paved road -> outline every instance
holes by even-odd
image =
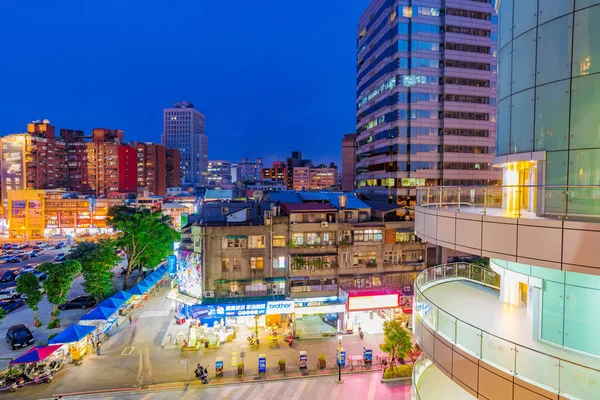
[[[381,383],[379,373],[363,373],[344,376],[342,385],[335,383],[336,377],[310,377],[285,380],[256,382],[215,387],[191,386],[187,388],[153,391],[142,391],[122,393],[108,393],[78,396],[70,395],[64,399],[93,400],[99,399],[108,400],[139,400],[195,399],[216,400],[316,400],[369,400],[380,399],[409,400],[411,396],[410,382]]]

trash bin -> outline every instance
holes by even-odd
[[[307,352],[305,351],[299,351],[299,356],[300,360],[299,367],[300,370],[305,369],[307,369]]]

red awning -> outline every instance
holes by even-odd
[[[25,364],[43,361],[60,348],[63,345],[48,345],[50,346],[35,347],[30,350],[19,357],[9,362],[9,365],[21,364]]]

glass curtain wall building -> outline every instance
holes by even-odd
[[[419,399],[436,398],[427,387],[432,377],[437,377],[440,387],[457,383],[463,391],[454,398],[521,399],[600,399],[600,343],[595,335],[600,329],[600,262],[596,251],[600,237],[600,70],[600,24],[600,0],[502,0],[496,5],[499,18],[497,155],[491,164],[502,169],[503,186],[426,187],[418,189],[415,213],[415,231],[418,237],[432,244],[490,258],[490,269],[462,263],[441,265],[422,272],[415,283],[415,337],[426,353],[415,370],[414,385]]]
[[[357,34],[357,107],[356,178],[358,190],[376,199],[402,203],[415,194],[413,187],[423,185],[491,184],[499,182],[500,174],[490,168],[495,153],[496,131],[496,81],[497,17],[490,1],[457,0],[449,1],[373,0],[360,18]]]

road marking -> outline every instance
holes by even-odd
[[[379,374],[375,373],[372,373],[369,385],[369,388],[367,396],[367,400],[374,400],[376,392],[377,382],[379,379]]]
[[[139,400],[147,400],[151,398],[154,394],[155,393],[147,393],[147,394],[140,398]]]
[[[301,397],[305,389],[308,384],[309,379],[305,379],[300,385],[298,389],[294,395],[292,399],[295,400],[299,400]]]
[[[342,387],[342,384],[335,384],[331,395],[330,400],[337,400],[340,391]]]
[[[135,347],[126,347],[121,354],[122,355],[130,355],[133,351]]]

